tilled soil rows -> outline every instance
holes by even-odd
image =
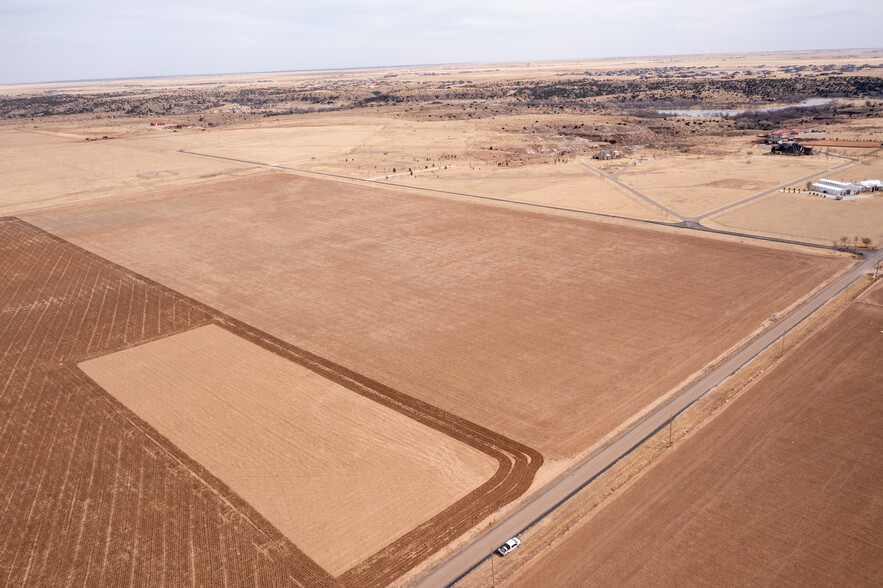
[[[883,586],[883,504],[881,500],[883,439],[880,416],[883,411],[883,373],[879,359],[883,349],[883,283],[878,283],[781,359],[723,409],[587,517],[505,584],[514,587],[596,585],[625,586],[716,586],[739,585],[790,586]]]
[[[0,495],[0,582],[9,585],[162,585],[192,583],[220,585],[383,586],[529,488],[543,459],[537,451],[282,341],[13,217],[0,219]],[[472,493],[337,578],[326,572],[219,480],[122,405],[77,368],[77,363],[210,323],[215,324],[369,398],[490,455],[500,463],[495,475]]]

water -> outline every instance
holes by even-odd
[[[829,98],[811,98],[797,104],[741,109],[696,109],[674,110],[662,110],[656,111],[660,114],[670,116],[697,117],[714,117],[735,116],[749,111],[760,112],[769,112],[791,108],[818,106],[832,102],[835,99]]]

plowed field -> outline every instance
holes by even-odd
[[[529,212],[269,172],[259,177],[130,199],[89,203],[27,216],[34,223],[271,334],[353,369],[375,380],[539,450],[547,460],[570,460],[685,380],[847,264],[847,260]]]
[[[879,360],[883,352],[883,283],[879,285],[794,351],[732,403],[721,414],[674,449],[621,494],[593,514],[506,585],[523,587],[598,585],[614,586],[755,585],[786,586],[880,586],[883,581],[883,463],[883,430],[880,419],[883,408],[883,371]]]
[[[529,487],[542,459],[536,452],[266,334],[21,221],[0,218],[0,442],[0,583],[11,585],[232,585],[373,586],[387,583]],[[491,479],[449,507],[336,578],[316,564],[228,486],[88,378],[76,365],[81,362],[212,323],[369,399],[484,452],[499,465]]]
[[[499,464],[490,456],[358,394],[299,365],[251,343],[218,326],[209,325],[81,363],[80,368],[106,390],[237,493],[327,571],[337,576],[474,490],[494,474]]]

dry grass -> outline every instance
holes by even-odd
[[[875,247],[883,246],[883,197],[850,201],[837,201],[813,195],[777,192],[763,199],[703,221],[708,227],[764,234],[830,245],[845,235],[851,241],[854,236],[871,238]]]
[[[619,176],[622,181],[685,216],[698,216],[766,191],[789,181],[838,164],[816,158],[790,158],[759,155],[763,146],[745,145],[743,141],[731,143],[729,153],[705,156],[687,155],[675,155],[650,161],[629,169]],[[746,155],[751,150],[755,155]]]

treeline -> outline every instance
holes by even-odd
[[[309,91],[278,88],[263,88],[213,92],[199,91],[183,91],[153,95],[133,94],[128,92],[108,94],[49,94],[34,96],[0,98],[0,118],[84,114],[130,115],[135,116],[189,115],[198,114],[230,104],[235,104],[257,110],[276,110],[280,104],[300,103],[305,104],[321,104],[330,103],[340,99],[340,95],[322,91]]]
[[[616,96],[623,101],[640,101],[661,106],[668,104],[673,100],[679,100],[678,106],[694,104],[711,94],[725,95],[742,98],[747,101],[785,101],[798,100],[810,97],[883,97],[883,79],[869,76],[820,76],[815,77],[719,79],[655,79],[651,78],[632,80],[573,80],[550,83],[524,84],[515,89],[514,96],[521,100],[578,100],[606,96]]]

